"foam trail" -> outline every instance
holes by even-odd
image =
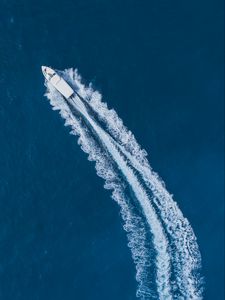
[[[155,204],[160,212],[161,216],[171,240],[172,248],[177,249],[172,253],[172,258],[174,262],[174,267],[177,278],[176,282],[182,295],[190,299],[201,299],[201,295],[202,291],[201,287],[202,281],[199,275],[199,269],[201,265],[201,259],[194,233],[187,219],[183,217],[183,215],[176,203],[166,189],[164,184],[160,179],[157,174],[153,172],[146,158],[147,154],[145,150],[141,150],[133,135],[123,124],[122,120],[119,118],[114,110],[109,110],[106,104],[101,101],[101,95],[92,89],[90,84],[87,88],[82,84],[81,79],[76,71],[69,70],[67,73],[75,84],[78,89],[78,91],[89,103],[93,109],[97,112],[98,116],[106,125],[108,130],[120,145],[121,147],[121,151],[129,158],[136,170],[138,170],[146,184],[153,193],[154,197],[153,200]]]
[[[126,128],[113,110],[109,110],[105,104],[101,102],[101,95],[93,90],[91,86],[85,87],[81,82],[79,75],[72,70],[62,73],[70,83],[89,104],[96,113],[99,120],[105,124],[107,130],[111,135],[107,134],[84,110],[81,103],[79,108],[85,116],[97,134],[103,142],[104,146],[111,155],[128,181],[141,205],[143,212],[143,217],[138,217],[133,213],[132,208],[126,201],[127,197],[124,192],[120,184],[115,183],[116,173],[108,166],[109,160],[104,154],[96,154],[97,145],[91,140],[91,136],[85,136],[86,132],[77,119],[73,115],[64,101],[60,101],[60,95],[50,88],[50,92],[48,95],[52,103],[54,109],[60,109],[62,115],[66,120],[66,124],[72,126],[74,133],[80,135],[79,142],[83,150],[89,154],[89,159],[96,161],[97,174],[106,179],[106,183],[105,188],[114,188],[113,197],[120,205],[122,210],[122,216],[125,222],[125,228],[129,233],[130,245],[137,269],[137,279],[139,283],[138,294],[142,299],[152,299],[152,292],[147,281],[146,273],[149,272],[148,263],[150,249],[146,245],[146,230],[144,227],[143,219],[147,219],[150,228],[153,236],[153,244],[157,252],[155,264],[156,265],[158,297],[160,299],[171,299],[173,293],[173,299],[201,299],[201,290],[199,286],[198,271],[200,263],[200,256],[194,234],[190,225],[181,212],[162,182],[158,177],[151,169],[146,158],[146,152],[141,150],[134,137]],[[173,270],[175,278],[173,284],[170,281],[170,263],[172,263]],[[145,189],[139,182],[135,174],[137,172],[141,177],[145,184]],[[148,197],[148,189],[152,191],[153,197]],[[137,237],[140,242],[140,247],[134,242]],[[156,214],[152,204],[157,208],[158,217]],[[169,239],[166,238],[165,231]],[[163,224],[164,228],[160,225]]]

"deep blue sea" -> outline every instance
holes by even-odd
[[[191,224],[197,237],[202,259],[202,272],[205,282],[204,300],[224,300],[224,115],[223,0],[189,1],[81,0],[59,1],[48,0],[30,1],[0,0],[0,212],[0,300],[132,300],[136,299],[135,267],[127,243],[127,237],[123,228],[118,205],[110,196],[110,192],[103,188],[103,180],[96,175],[94,164],[89,162],[77,143],[77,138],[71,135],[58,113],[53,112],[44,94],[46,90],[40,65],[46,65],[62,70],[71,67],[78,69],[86,83],[90,82],[103,94],[103,100],[115,109],[125,124],[134,134],[140,145],[148,152],[150,164],[165,182],[168,189]]]

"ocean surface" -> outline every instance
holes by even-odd
[[[133,133],[139,144],[147,151],[150,164],[163,180],[195,232],[202,259],[201,275],[205,278],[203,300],[224,300],[224,113],[223,4],[221,0],[211,1],[176,1],[172,3],[165,1],[89,1],[0,1],[0,202],[0,299],[7,300],[77,299],[90,300],[136,300],[137,283],[135,279],[136,271],[124,229],[119,206],[111,197],[111,193],[103,188],[104,181],[97,176],[93,161],[89,162],[86,155],[77,144],[77,138],[69,134],[70,130],[58,113],[53,111],[45,95],[44,77],[41,72],[41,65],[51,66],[56,69],[77,68],[85,84],[91,83],[102,95],[109,108],[114,108],[124,123]]]

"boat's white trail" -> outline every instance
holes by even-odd
[[[113,189],[113,197],[120,205],[125,228],[128,232],[129,243],[136,266],[137,272],[136,278],[139,284],[137,295],[143,299],[151,299],[155,297],[159,299],[202,299],[201,282],[199,278],[200,256],[195,236],[191,227],[166,189],[164,184],[152,170],[146,158],[147,153],[140,148],[133,135],[123,124],[114,110],[109,110],[106,104],[101,101],[101,95],[90,86],[86,87],[82,82],[77,72],[70,69],[61,74],[85,100],[95,113],[92,117],[79,98],[75,97],[69,107],[63,98],[49,84],[47,95],[54,109],[59,109],[62,117],[66,119],[66,125],[72,126],[72,133],[79,136],[79,143],[84,151],[89,154],[89,160],[96,161],[97,174],[105,179],[105,188]],[[134,208],[132,201],[128,201],[129,197],[118,175],[119,170],[132,190],[135,197],[138,201],[142,213],[138,215]],[[85,118],[90,127],[84,126],[76,115],[71,111],[71,107],[77,108]],[[154,284],[150,272],[155,273],[156,288],[157,294],[154,290]],[[148,240],[148,229],[151,236],[151,249]],[[96,118],[105,129],[104,129],[94,120]],[[155,254],[151,255],[153,247]],[[100,143],[96,142],[96,136]],[[115,164],[118,170],[114,169]]]

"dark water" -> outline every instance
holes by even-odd
[[[40,66],[44,64],[61,69],[68,67],[77,67],[87,82],[91,81],[103,94],[110,107],[114,107],[127,126],[132,130],[140,144],[147,150],[151,164],[164,180],[185,215],[191,223],[197,237],[202,256],[205,281],[205,299],[223,299],[223,278],[224,274],[223,243],[223,151],[223,24],[222,1],[176,1],[172,3],[167,1],[40,1],[1,1],[0,6],[0,129],[0,299],[6,300],[51,299],[103,299],[116,300],[135,299],[136,286],[134,265],[131,258],[117,205],[103,188],[103,181],[95,175],[94,165],[87,161],[85,155],[76,144],[76,138],[70,136],[58,114],[51,111],[49,103],[43,96],[45,91]]]

